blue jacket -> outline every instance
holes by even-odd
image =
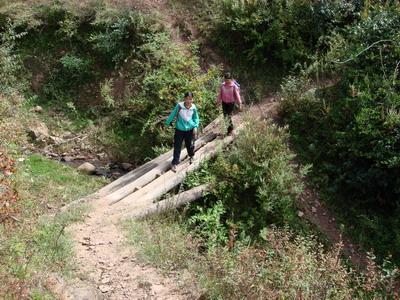
[[[184,102],[179,102],[181,103],[178,103],[170,114],[168,118],[165,123],[169,126],[173,120],[177,115],[177,121],[175,126],[177,130],[186,131],[193,130],[194,128],[198,128],[199,124],[199,116],[197,108],[193,103],[190,108],[186,108],[184,104]]]

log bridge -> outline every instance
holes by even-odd
[[[142,165],[102,188],[94,194],[88,196],[64,207],[63,210],[78,202],[91,202],[95,204],[97,210],[102,209],[104,217],[111,215],[117,217],[139,218],[173,209],[202,197],[211,188],[209,184],[206,184],[170,197],[158,202],[161,197],[183,182],[188,173],[197,170],[203,161],[213,158],[228,145],[233,141],[235,135],[224,136],[219,134],[224,126],[222,115],[204,128],[202,135],[195,143],[195,155],[192,163],[190,164],[187,158],[187,153],[186,149],[182,150],[180,158],[181,162],[178,166],[176,172],[171,171],[171,165],[173,150],[167,152]],[[265,118],[262,107],[253,106],[248,109],[248,113],[252,116],[258,118]],[[233,121],[236,125],[235,131],[238,132],[244,127],[243,116],[243,112],[234,116]]]

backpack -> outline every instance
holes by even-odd
[[[234,78],[232,81],[235,87],[236,86],[238,90],[239,95],[240,93],[240,85]],[[222,86],[224,83],[224,82],[220,85]]]

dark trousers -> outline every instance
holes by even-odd
[[[222,102],[222,105],[224,118],[228,119],[228,133],[232,132],[234,127],[233,128],[232,116],[234,111],[235,103],[226,103]]]
[[[185,141],[185,145],[188,153],[189,158],[194,156],[194,141],[193,130],[186,131],[182,131],[178,129],[175,129],[174,140],[174,151],[172,164],[176,165],[179,164],[182,145],[183,141]]]

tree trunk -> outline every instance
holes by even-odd
[[[136,212],[129,216],[131,218],[138,219],[142,219],[152,215],[164,213],[164,212],[175,209],[183,205],[194,201],[203,197],[207,191],[209,191],[211,187],[208,183],[203,185],[199,186],[184,192],[178,194],[156,203],[154,203],[145,208],[141,210]]]
[[[98,201],[104,201],[114,203],[118,202],[118,201],[146,185],[155,179],[160,176],[171,168],[171,156],[164,158],[164,160],[159,162],[155,167],[148,171],[140,177],[134,180],[129,183],[108,195]],[[196,141],[196,153],[205,145],[211,141],[216,138],[216,134],[210,133]],[[185,148],[181,155],[181,160],[184,160],[187,156],[187,152]]]
[[[99,197],[104,197],[112,193],[139,178],[151,170],[155,168],[162,162],[173,156],[173,150],[171,150],[146,163],[135,169],[102,188],[95,195]],[[208,138],[210,137],[208,133],[214,133],[222,119],[221,115],[213,121],[204,128],[203,131],[204,136],[200,137],[197,143],[201,143],[204,138]],[[185,155],[185,149],[182,154]]]
[[[153,202],[176,186],[183,182],[187,174],[188,173],[199,168],[201,163],[202,162],[213,157],[221,150],[233,140],[233,136],[228,136],[221,140],[215,140],[209,143],[198,151],[192,163],[186,162],[178,166],[176,173],[169,171],[159,177],[151,182],[149,184],[120,200],[112,202],[110,205],[114,204],[117,202],[121,201],[120,205],[127,205],[131,202],[136,206],[146,205]]]

